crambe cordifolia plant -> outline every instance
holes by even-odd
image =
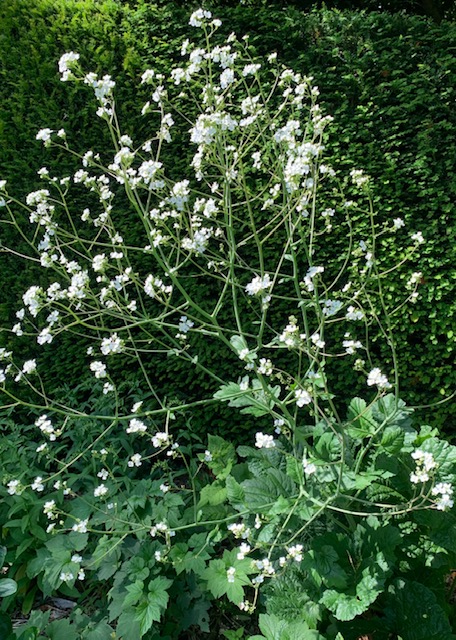
[[[411,260],[425,239],[420,231],[403,229],[401,217],[380,225],[372,208],[368,176],[357,168],[343,181],[325,161],[325,143],[332,118],[322,112],[312,78],[280,67],[274,54],[259,62],[233,34],[223,45],[213,43],[220,24],[207,10],[197,10],[190,19],[201,42],[182,44],[183,64],[165,78],[155,69],[145,69],[140,82],[150,88],[150,99],[138,108],[155,132],[144,142],[124,131],[117,117],[114,78],[84,72],[78,53],[68,52],[58,62],[62,82],[78,82],[96,95],[96,116],[104,121],[115,146],[112,157],[103,159],[95,150],[73,153],[66,131],[45,127],[36,134],[45,146],[74,154],[77,167],[72,176],[60,178],[41,168],[42,187],[29,193],[23,205],[0,183],[4,220],[15,226],[43,270],[43,278],[24,292],[12,333],[35,342],[32,359],[2,348],[0,380],[5,411],[28,410],[34,461],[19,474],[6,463],[4,470],[5,494],[13,512],[38,504],[43,544],[28,567],[29,578],[39,577],[44,595],[60,591],[75,598],[85,584],[109,581],[104,632],[120,638],[157,638],[165,627],[175,637],[191,628],[210,634],[208,614],[224,596],[243,617],[259,612],[260,637],[276,638],[279,628],[290,637],[344,639],[380,626],[395,633],[413,592],[429,598],[432,622],[441,625],[443,639],[449,632],[445,615],[433,592],[414,581],[414,566],[430,566],[423,554],[428,549],[439,567],[448,567],[455,552],[445,529],[452,525],[455,450],[428,427],[414,428],[410,411],[400,399],[396,368],[386,372],[368,338],[375,324],[397,363],[390,318],[397,310],[389,310],[381,288],[385,278]],[[53,350],[61,334],[70,335],[86,350],[91,392],[89,403],[51,397],[40,372],[40,349]],[[243,414],[252,435],[252,446],[235,446],[210,427],[204,444],[173,428],[177,418],[212,403],[224,403]],[[161,395],[153,377],[153,358],[163,354],[212,380],[212,392],[184,403]],[[365,398],[352,398],[343,414],[331,388],[332,365],[344,358],[350,362],[349,373],[365,379]],[[177,124],[185,125],[192,154],[185,174],[176,179],[164,160]],[[216,364],[198,351],[205,340],[215,344],[232,363],[232,378],[223,380]],[[393,267],[381,254],[381,238],[392,233],[401,238],[401,257]],[[124,363],[134,363],[139,391],[133,397],[120,371]],[[354,220],[361,213],[371,220],[371,237],[358,238]],[[421,274],[411,273],[403,304],[414,303]],[[341,258],[335,263],[325,264],[325,245],[341,241]],[[33,232],[17,225],[17,208],[25,209]],[[83,187],[94,204],[78,209],[77,197]],[[125,201],[136,220],[134,228],[124,220]],[[381,300],[382,318],[375,314],[373,300]]]

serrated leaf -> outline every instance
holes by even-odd
[[[127,595],[124,600],[124,606],[128,607],[134,605],[143,597],[144,593],[144,582],[141,580],[137,580],[132,584],[131,584],[126,587]]]
[[[388,426],[383,433],[381,441],[381,447],[389,453],[393,455],[399,453],[404,443],[404,439],[405,435],[403,430],[397,426]]]
[[[196,508],[200,508],[208,504],[212,506],[216,506],[225,502],[227,497],[227,491],[226,487],[220,484],[220,482],[216,482],[212,484],[204,486],[200,493],[200,499]]]
[[[243,487],[231,476],[226,477],[226,483],[227,497],[230,503],[235,506],[243,503],[245,497],[245,493]]]
[[[135,618],[139,623],[142,636],[152,627],[153,622],[158,622],[168,603],[169,597],[167,590],[172,585],[172,580],[162,577],[157,577],[150,582],[148,586],[148,592],[146,596],[135,608]]]
[[[350,403],[348,409],[347,416],[349,423],[346,427],[347,432],[353,439],[362,439],[372,434],[376,430],[377,426],[373,419],[372,412],[372,408],[367,406],[366,402],[362,399],[358,398],[353,398]]]
[[[290,498],[296,493],[297,489],[296,485],[288,476],[278,469],[267,469],[260,478],[255,478],[244,481],[242,484],[245,494],[244,504],[251,510],[261,513],[269,512],[269,508],[282,496],[289,496]]]

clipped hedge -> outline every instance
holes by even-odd
[[[380,219],[404,218],[409,231],[422,230],[427,242],[415,269],[423,273],[419,300],[412,309],[396,318],[403,396],[409,404],[427,405],[448,397],[455,386],[456,374],[453,368],[455,305],[451,279],[455,260],[454,215],[453,205],[456,188],[454,148],[448,142],[455,139],[456,24],[443,22],[438,26],[423,18],[410,15],[321,10],[304,13],[293,7],[217,7],[217,14],[225,21],[221,33],[250,33],[250,41],[260,54],[276,50],[284,63],[307,75],[313,75],[321,91],[321,104],[335,119],[327,150],[332,164],[343,176],[354,166],[363,168],[373,179],[375,208]],[[64,51],[79,50],[84,67],[115,76],[123,129],[137,140],[147,137],[148,123],[138,115],[143,97],[138,98],[137,87],[141,72],[150,65],[166,73],[178,57],[190,8],[179,3],[137,1],[133,6],[112,0],[37,0],[33,3],[13,0],[0,8],[2,35],[0,39],[1,76],[0,95],[0,177],[8,180],[14,193],[21,196],[37,187],[36,170],[45,164],[60,175],[78,168],[62,165],[63,158],[46,156],[34,136],[39,128],[65,126],[72,146],[81,151],[91,148],[108,155],[112,146],[93,116],[93,103],[71,87],[61,85],[56,72],[57,60]],[[157,384],[173,393],[201,394],[211,392],[209,382],[200,377],[188,381],[186,372],[177,361],[163,358],[149,364]],[[23,289],[35,282],[36,275],[30,269],[17,276],[17,259],[2,256],[2,287],[4,295],[0,313],[2,322],[11,322]],[[58,344],[59,359],[42,352],[48,363],[49,376],[56,381],[75,379],[86,364],[83,349],[64,339]],[[221,432],[242,432],[244,424],[233,425],[231,413],[210,415],[207,408],[202,416],[193,415],[191,428],[200,433],[216,420]],[[454,404],[448,402],[422,412],[432,425],[454,430]],[[185,138],[188,125],[183,124],[176,130],[176,145],[172,148],[176,176],[189,151]],[[342,368],[336,381],[342,399],[354,395],[353,381]],[[392,278],[386,290],[391,308],[401,297],[401,285]],[[204,343],[202,358],[220,358],[210,343]],[[338,256],[337,235],[325,258]],[[7,228],[2,232],[5,244],[10,240]],[[228,360],[219,366],[231,367]],[[382,353],[381,341],[376,347]]]

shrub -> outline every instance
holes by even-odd
[[[233,35],[223,47],[211,41],[221,24],[201,9],[192,15],[189,24],[201,30],[201,43],[183,42],[182,54],[190,59],[166,76],[147,68],[141,78],[151,97],[136,109],[154,124],[155,133],[142,144],[124,130],[118,116],[112,77],[83,71],[78,53],[68,52],[59,61],[61,80],[91,86],[98,102],[96,114],[108,129],[115,151],[109,156],[94,149],[81,154],[71,149],[65,129],[41,128],[36,137],[46,146],[70,154],[81,163],[68,177],[41,168],[42,188],[29,192],[23,205],[1,180],[1,203],[7,223],[14,226],[43,270],[42,280],[24,292],[13,333],[36,342],[58,360],[57,337],[66,333],[83,353],[90,386],[71,386],[62,396],[46,391],[39,359],[2,349],[0,381],[5,410],[3,452],[5,462],[2,510],[10,570],[28,611],[36,594],[98,599],[92,619],[78,606],[69,620],[49,623],[48,615],[34,611],[21,637],[138,638],[177,638],[183,633],[215,633],[214,602],[228,599],[232,624],[244,619],[249,640],[280,637],[344,640],[375,631],[412,640],[411,623],[419,620],[422,638],[452,639],[445,580],[455,560],[453,487],[456,451],[429,426],[418,426],[399,394],[399,371],[391,304],[383,284],[392,271],[403,277],[402,305],[418,299],[421,275],[409,268],[424,242],[423,234],[399,217],[385,222],[374,214],[370,176],[356,167],[344,178],[323,157],[332,117],[323,113],[313,79],[279,66],[274,55],[261,62]],[[194,410],[224,403],[257,429],[254,447],[238,446],[212,432],[204,442],[189,427]],[[178,388],[166,396],[148,375],[157,353],[179,360],[189,377],[201,370],[212,383],[203,399],[181,401]],[[190,127],[188,144],[195,152],[185,173],[176,180],[168,171],[161,151],[172,143],[174,120],[186,120],[196,104],[198,114]],[[347,400],[347,413],[341,413],[331,380],[333,364],[346,359],[354,385],[362,381],[365,395]],[[229,374],[199,351],[202,341],[211,341],[229,355]],[[135,385],[121,380],[128,364],[136,369]],[[326,263],[330,242],[341,248],[338,258]],[[387,348],[392,366],[385,369],[379,355]],[[23,228],[17,209],[23,209],[32,226]],[[382,349],[371,348],[370,334],[381,337]],[[124,222],[134,213],[144,232]],[[395,262],[391,252],[394,238],[401,248]],[[242,637],[244,629],[226,631],[226,637]],[[250,622],[258,611],[258,629]],[[363,218],[371,223],[367,236]]]

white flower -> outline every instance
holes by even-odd
[[[105,382],[103,386],[103,394],[106,395],[109,393],[113,392],[115,388],[113,384],[108,382]]]
[[[138,454],[133,454],[127,464],[130,467],[138,467],[142,465],[142,458],[141,454],[137,453]]]
[[[165,483],[163,483],[160,485],[160,489],[164,494],[166,493],[170,490],[170,486]]]
[[[405,226],[405,223],[402,218],[395,218],[393,221],[393,229],[395,230],[400,229],[400,228]]]
[[[267,448],[265,449],[274,448],[275,444],[273,436],[264,434],[260,432],[258,432],[255,436],[256,439],[255,446],[259,448]]]
[[[44,489],[44,485],[42,481],[42,477],[38,476],[37,476],[31,486],[31,489],[38,492],[42,492]]]
[[[59,579],[64,582],[71,582],[74,578],[74,577],[73,573],[69,572],[61,572]]]
[[[192,13],[189,21],[189,25],[195,27],[201,27],[204,20],[210,20],[213,14],[209,11],[201,8]]]
[[[84,519],[86,520],[79,521],[73,525],[72,530],[72,531],[80,533],[86,533],[87,531],[88,519]]]
[[[297,562],[301,562],[303,556],[302,553],[303,549],[303,545],[299,544],[298,544],[287,548],[287,549],[289,557],[293,559]]]
[[[79,54],[71,51],[70,52],[63,54],[60,59],[58,64],[62,82],[67,81],[73,77],[71,70],[79,59]]]
[[[113,333],[110,337],[103,339],[100,348],[101,352],[105,355],[113,354],[122,352],[124,345],[124,341],[118,337],[117,333]]]
[[[39,140],[43,141],[45,144],[50,142],[51,138],[51,135],[54,131],[48,128],[44,128],[37,132],[36,139]]]
[[[130,420],[129,425],[126,430],[126,433],[143,433],[147,431],[147,426],[140,420],[136,418],[134,418]]]
[[[154,447],[159,448],[167,446],[170,444],[170,438],[168,434],[164,432],[158,432],[153,436],[152,441],[152,443]]]
[[[269,274],[266,274],[262,277],[257,275],[245,288],[248,295],[254,295],[261,294],[265,291],[269,290],[272,284],[270,278]]]
[[[103,484],[102,484],[95,488],[93,493],[94,497],[101,497],[107,494],[108,492],[108,488]]]
[[[316,466],[314,463],[310,463],[304,455],[302,463],[305,475],[311,475],[316,472]]]
[[[9,495],[19,495],[22,491],[21,485],[19,480],[12,480],[7,483],[8,490],[7,488],[7,490]]]
[[[104,482],[109,476],[109,472],[105,469],[102,469],[97,473],[97,477],[101,478]]]
[[[232,69],[228,68],[224,70],[220,76],[220,85],[222,89],[224,89],[234,82],[234,73]]]
[[[153,69],[147,69],[142,75],[141,80],[141,84],[145,84],[143,83],[149,84],[152,82],[155,75],[155,73]]]
[[[324,273],[324,267],[320,266],[310,267],[309,268],[304,279],[304,284],[308,292],[314,292],[314,287],[313,278],[320,273]]]
[[[106,365],[100,361],[94,361],[90,363],[90,370],[95,373],[94,374],[97,379],[105,378],[107,376]]]
[[[71,558],[71,562],[78,563],[82,562],[83,558],[78,554],[74,554]]]
[[[417,244],[421,244],[425,242],[422,232],[417,232],[413,234],[412,233],[411,239],[417,243]]]
[[[228,525],[227,529],[234,535],[236,539],[243,538],[241,539],[246,539],[250,536],[251,530],[243,523],[234,523],[229,525]]]
[[[205,462],[209,462],[212,461],[213,457],[210,451],[209,450],[205,450],[204,455],[204,460]]]
[[[251,549],[250,545],[249,545],[245,543],[241,543],[239,550],[237,554],[237,560],[241,560],[245,558],[245,555],[249,553]]]
[[[47,517],[47,518],[52,520],[57,518],[57,514],[55,512],[56,504],[54,500],[53,500],[45,502],[43,508],[43,513],[48,516]]]
[[[438,483],[432,490],[431,492],[433,496],[438,496],[435,502],[436,508],[443,511],[452,508],[454,504],[452,497],[453,493],[453,489],[450,483]]]
[[[357,309],[353,306],[349,306],[346,313],[345,318],[348,320],[355,321],[364,319],[364,314],[362,310]]]
[[[22,370],[23,373],[27,374],[31,374],[35,372],[36,372],[36,360],[32,359],[34,360],[29,360],[25,362],[24,362]]]
[[[296,389],[295,392],[296,405],[299,407],[303,407],[303,406],[311,403],[312,402],[312,398],[310,394],[306,390],[302,389]]]
[[[180,332],[186,334],[194,325],[194,323],[185,316],[180,316],[180,321],[178,327]]]
[[[350,171],[350,175],[352,179],[353,184],[354,184],[359,187],[360,187],[369,181],[369,177],[365,175],[363,171],[358,169],[354,169]]]
[[[269,359],[261,358],[259,361],[259,365],[257,370],[258,372],[259,373],[263,375],[268,376],[272,375],[273,371],[273,367],[272,363]]]
[[[392,385],[388,381],[386,375],[382,374],[380,368],[374,368],[369,372],[367,380],[367,385],[370,386],[376,385],[381,390],[389,389]]]

